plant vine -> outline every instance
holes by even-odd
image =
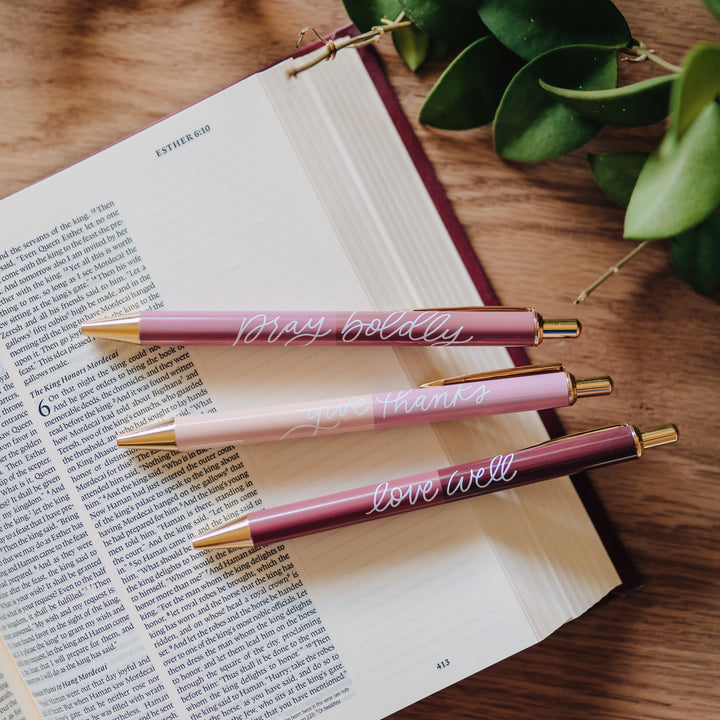
[[[668,239],[672,264],[696,292],[708,294],[720,287],[720,69],[720,45],[702,41],[689,50],[680,67],[672,64],[635,39],[624,16],[610,0],[410,0],[343,0],[347,13],[361,34],[345,43],[329,44],[316,62],[331,57],[342,48],[372,43],[389,32],[399,54],[413,72],[441,52],[451,58],[420,109],[419,122],[444,130],[462,130],[492,124],[494,149],[501,158],[529,162],[546,161],[581,149],[604,125],[639,127],[667,120],[667,130],[653,153],[613,152],[588,155],[589,165],[600,187],[625,209],[624,237],[640,243],[577,297],[580,303],[653,240]],[[652,61],[667,74],[618,87],[618,62]],[[720,0],[702,0],[711,13],[720,21]]]

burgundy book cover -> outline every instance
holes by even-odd
[[[468,273],[485,305],[497,305],[501,304],[483,268],[480,263],[464,228],[460,223],[440,182],[411,125],[385,72],[380,58],[370,45],[357,50],[432,200],[450,235]],[[580,474],[572,477],[572,482],[623,582],[612,594],[621,594],[640,585],[639,575],[618,536],[587,474]],[[539,414],[550,436],[557,437],[565,434],[558,415],[553,410],[542,410]],[[515,366],[528,364],[527,356],[523,348],[507,348]],[[353,24],[335,31],[325,38],[329,40],[359,33]],[[323,44],[316,41],[294,54],[298,56],[317,49]]]

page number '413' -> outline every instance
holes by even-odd
[[[438,662],[436,667],[439,671],[450,666],[450,660],[446,658],[447,659],[443,659]]]

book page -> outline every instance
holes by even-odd
[[[430,426],[178,454],[124,451],[114,445],[117,433],[179,413],[203,412],[409,387],[414,368],[444,369],[463,360],[433,351],[399,353],[387,348],[152,348],[89,340],[78,333],[81,320],[139,309],[365,309],[385,303],[351,251],[354,235],[340,230],[285,125],[260,76],[252,77],[0,203],[4,232],[0,247],[0,484],[3,533],[0,561],[0,632],[43,717],[164,718],[381,717],[536,641],[539,635],[474,501],[249,551],[193,551],[190,536],[250,510],[451,464],[446,441]],[[404,304],[424,301],[422,283],[410,277],[393,299]],[[547,551],[522,544],[522,556],[529,566]]]
[[[41,717],[28,690],[23,681],[3,641],[0,637],[0,717],[4,720],[41,720]]]

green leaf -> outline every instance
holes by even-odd
[[[720,215],[714,212],[701,223],[672,238],[670,245],[671,258],[673,265],[686,282],[698,292],[705,294],[712,292],[720,285]],[[647,153],[633,152],[596,153],[588,156],[592,170],[601,188],[620,205],[627,205],[638,177],[648,157]]]
[[[641,172],[630,200],[625,220],[625,236],[638,239],[668,237],[682,232],[696,225],[706,218],[720,202],[720,104],[714,100],[709,103],[680,139],[668,133],[658,148],[650,155]]]
[[[478,11],[481,18],[490,31],[504,44],[523,58],[530,60],[556,47],[578,44],[594,44],[620,48],[628,44],[632,37],[625,18],[610,0],[482,0]]]
[[[413,26],[409,26],[393,31],[392,35],[394,45],[399,55],[413,72],[417,70],[427,58],[429,46],[429,37],[426,32]]]
[[[467,47],[447,68],[428,95],[419,115],[420,122],[440,129],[461,130],[479,126],[492,120],[506,86],[521,64],[520,59],[491,36],[486,36]]]
[[[600,187],[610,198],[623,207],[627,206],[640,172],[648,157],[648,153],[636,152],[612,152],[608,153],[589,154],[588,158],[591,169]]]
[[[539,83],[541,79],[555,86],[579,89],[597,89],[613,87],[617,84],[617,53],[610,48],[592,45],[578,45],[558,48],[541,55],[523,67],[511,81],[502,98],[496,114],[493,128],[496,153],[510,160],[539,161],[566,154],[586,143],[601,127],[600,123],[583,116],[560,103],[542,89]]]
[[[714,212],[705,220],[698,225],[684,232],[671,240],[671,260],[677,270],[693,289],[702,294],[708,294],[720,286],[720,215]]]
[[[709,102],[715,99],[720,91],[720,46],[708,43],[701,43],[694,47],[688,54],[683,64],[683,71],[673,90],[672,99],[672,113],[669,131],[679,141],[703,111]]]
[[[369,31],[373,26],[382,24],[383,16],[390,20],[395,20],[402,13],[402,8],[399,0],[343,0],[346,12],[351,20],[361,32]]]
[[[665,118],[669,112],[670,94],[671,88],[676,76],[670,75],[650,79],[622,87],[599,90],[574,90],[553,86],[540,80],[541,87],[569,108],[581,114],[604,124],[635,127],[653,124]]]
[[[464,46],[489,33],[481,21],[476,9],[479,0],[400,0],[401,5],[408,19],[419,28],[434,36],[453,42],[457,46]]]
[[[704,4],[713,15],[720,20],[720,0],[703,0]]]

